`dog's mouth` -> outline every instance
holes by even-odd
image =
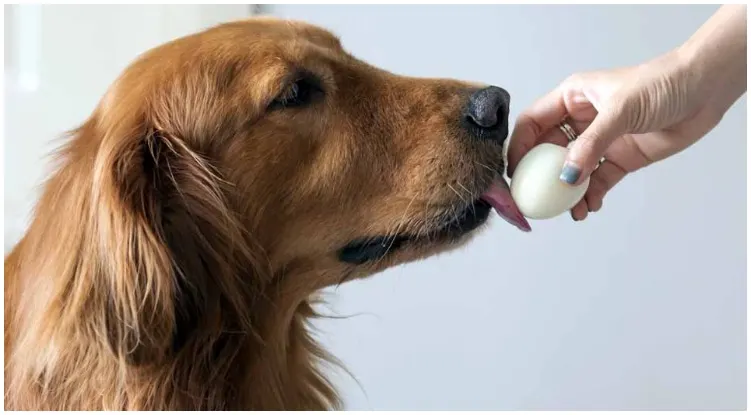
[[[398,234],[390,236],[379,236],[352,241],[339,251],[339,259],[344,262],[354,264],[362,264],[383,259],[388,254],[409,245],[447,243],[458,239],[472,232],[487,221],[490,211],[494,209],[503,219],[525,232],[531,231],[531,227],[512,199],[507,183],[501,178],[497,178],[481,196],[464,207],[458,212],[450,212],[449,218],[436,227],[422,234]]]

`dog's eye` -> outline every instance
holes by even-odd
[[[322,91],[316,83],[308,79],[302,78],[287,86],[283,92],[270,104],[269,109],[276,109],[283,108],[298,107],[306,105],[313,101]]]

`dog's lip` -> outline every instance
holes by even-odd
[[[524,232],[531,232],[531,227],[527,220],[521,212],[515,202],[510,192],[509,187],[505,180],[498,175],[491,184],[489,188],[484,192],[481,198],[491,205],[500,217]]]
[[[425,243],[432,244],[452,241],[470,233],[486,222],[492,206],[488,201],[478,198],[464,207],[461,211],[450,214],[449,219],[441,225],[434,228],[422,234],[400,234],[357,239],[350,242],[337,253],[341,261],[358,265],[371,261],[376,261],[407,244],[420,244]]]

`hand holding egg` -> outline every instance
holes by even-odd
[[[516,168],[510,186],[511,196],[524,216],[531,219],[549,219],[557,216],[571,209],[582,199],[589,185],[589,178],[587,178],[578,185],[572,186],[564,183],[558,178],[566,158],[567,148],[549,143],[543,143],[536,146],[521,159]]]

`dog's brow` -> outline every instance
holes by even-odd
[[[221,66],[216,73],[214,78],[216,83],[217,91],[220,93],[226,92],[231,88],[235,81],[248,65],[246,61],[239,59],[227,63]]]

